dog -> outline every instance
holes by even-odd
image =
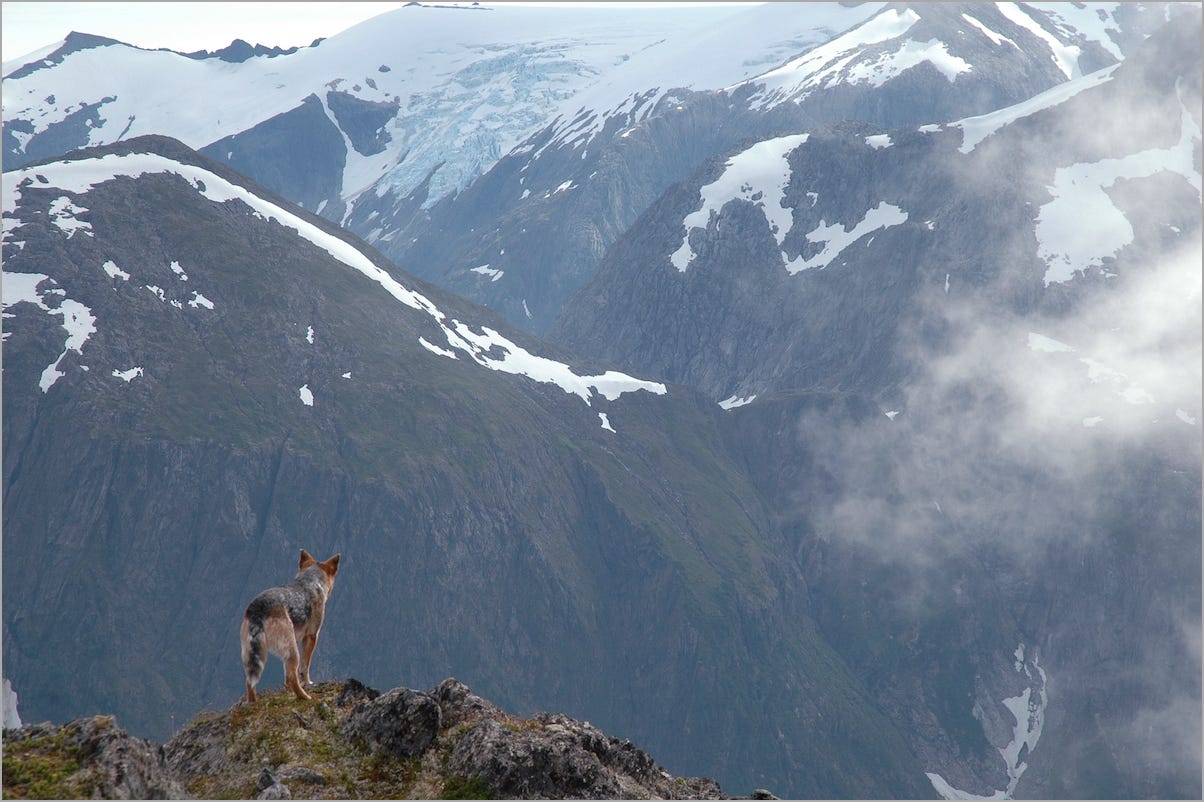
[[[261,677],[269,651],[284,660],[285,687],[293,691],[298,699],[311,699],[303,686],[312,684],[309,675],[310,664],[324,618],[326,603],[333,589],[340,559],[339,553],[320,563],[302,548],[298,573],[294,579],[285,585],[268,589],[256,596],[247,608],[241,626],[241,657],[246,676],[246,702],[257,701],[255,687]]]

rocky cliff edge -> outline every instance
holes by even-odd
[[[509,715],[453,678],[426,692],[400,687],[383,693],[350,679],[320,684],[310,690],[314,700],[297,700],[288,692],[268,692],[255,704],[240,702],[224,713],[201,713],[164,746],[130,736],[109,716],[84,717],[61,726],[35,724],[4,732],[3,791],[4,798],[577,798],[675,799],[728,798],[713,779],[674,777],[629,741],[607,736],[595,727],[560,714],[538,714],[527,719]]]

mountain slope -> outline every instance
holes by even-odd
[[[569,304],[551,336],[573,347],[700,390],[727,410],[729,442],[738,449],[803,567],[819,627],[903,730],[942,795],[1191,797],[1199,793],[1199,730],[1200,510],[1200,16],[1193,10],[1158,31],[1121,65],[1084,76],[1013,107],[944,125],[889,129],[849,122],[742,146],[667,192],[609,252],[593,283]]]
[[[401,273],[353,238],[169,139],[142,138],[5,174],[4,309],[4,668],[33,720],[113,711],[135,732],[161,735],[190,708],[228,704],[241,693],[236,632],[243,605],[261,589],[289,578],[297,549],[343,554],[344,561],[313,668],[317,677],[353,669],[363,677],[462,675],[514,710],[567,708],[652,747],[678,772],[702,766],[734,787],[770,785],[798,795],[929,794],[919,763],[811,623],[797,567],[787,559],[758,494],[723,446],[716,415],[684,390],[581,364],[479,309]]]
[[[701,389],[716,400],[796,388],[847,388],[877,394],[901,380],[913,343],[900,337],[901,329],[928,313],[932,304],[964,293],[1024,312],[1055,311],[1132,262],[1135,270],[1152,249],[1192,240],[1199,189],[1199,124],[1193,113],[1195,55],[1167,27],[1136,62],[1098,71],[1010,108],[952,123],[891,130],[849,122],[742,146],[667,192],[610,252],[593,283],[568,306],[550,336],[570,347]],[[1157,217],[1139,210],[1134,181],[1166,182],[1170,203],[1159,208]],[[1107,109],[1145,102],[1140,125],[1127,126]],[[1079,205],[1097,203],[1091,236],[1075,235]],[[1089,180],[1118,198],[1097,200]],[[665,315],[668,308],[698,309],[696,315]],[[1003,166],[1016,157],[1026,168],[1018,173]],[[1098,177],[1087,175],[1089,164],[1103,160]]]

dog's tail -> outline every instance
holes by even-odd
[[[262,675],[266,662],[268,650],[263,618],[258,616],[252,616],[249,609],[243,620],[241,631],[241,652],[242,662],[246,676],[247,701],[252,702],[256,700],[255,687]]]

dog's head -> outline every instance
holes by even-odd
[[[300,555],[299,573],[312,566],[317,566],[322,572],[328,593],[333,590],[336,575],[338,570],[340,558],[340,554],[335,555],[325,561],[319,562],[305,550],[301,548]]]

